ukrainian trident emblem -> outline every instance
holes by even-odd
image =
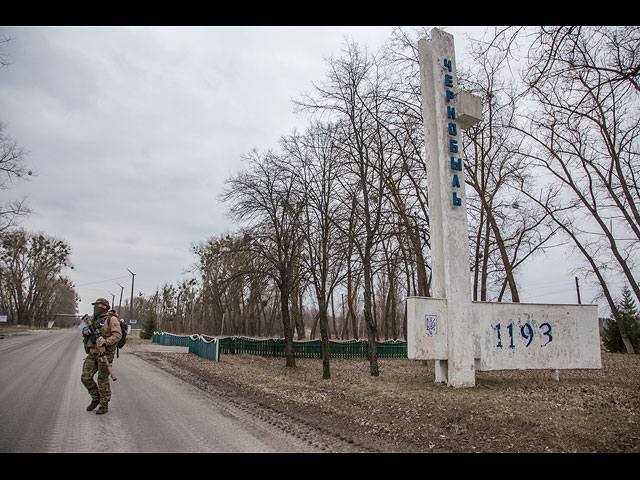
[[[435,315],[426,315],[425,318],[425,324],[426,334],[430,336],[434,336],[437,332],[437,316]]]

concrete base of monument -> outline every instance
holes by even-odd
[[[475,386],[475,370],[474,365],[467,365],[465,366],[449,364],[448,360],[436,360],[435,371],[435,383],[442,383],[457,388],[467,388]]]
[[[473,361],[468,352],[456,353],[451,347],[451,332],[448,315],[449,308],[447,300],[427,297],[408,297],[407,302],[408,342],[408,358],[419,360],[436,360],[436,381],[455,386],[473,386],[475,370],[482,371],[520,369],[549,369],[556,374],[559,369],[601,369],[600,340],[596,305],[577,305],[471,302],[473,322],[473,331],[467,333],[473,336]]]

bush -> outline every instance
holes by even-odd
[[[150,339],[153,337],[153,333],[157,330],[157,323],[155,317],[155,312],[149,311],[144,315],[142,329],[140,333],[140,339]]]
[[[628,337],[636,353],[640,353],[640,318],[630,291],[626,285],[622,291],[622,297],[617,304],[616,307],[624,325]],[[602,333],[602,340],[605,347],[611,352],[619,352],[626,353],[627,351],[621,337],[617,323],[613,318],[605,324]]]

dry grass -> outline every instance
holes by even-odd
[[[171,353],[161,354],[172,363],[212,383],[232,388],[245,396],[286,410],[292,415],[344,436],[349,436],[379,451],[396,452],[640,452],[640,355],[602,353],[603,368],[599,370],[562,370],[559,381],[552,380],[549,371],[520,371],[476,372],[476,388],[456,389],[434,383],[434,362],[418,362],[407,360],[380,360],[380,376],[371,378],[367,360],[331,359],[331,379],[323,381],[321,360],[296,359],[296,368],[286,368],[284,359],[242,355],[223,355],[220,362],[208,361],[191,354]]]

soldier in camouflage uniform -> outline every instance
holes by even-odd
[[[89,322],[99,328],[100,334],[96,339],[95,343],[89,338],[90,334],[86,328],[82,331],[85,336],[85,350],[88,355],[84,362],[81,380],[91,396],[92,401],[86,410],[91,411],[99,406],[95,414],[103,414],[108,412],[108,404],[111,398],[111,392],[107,367],[113,362],[117,344],[121,338],[122,334],[119,321],[110,309],[109,302],[103,298],[99,298],[93,303],[94,313]],[[92,377],[98,372],[97,385]]]

